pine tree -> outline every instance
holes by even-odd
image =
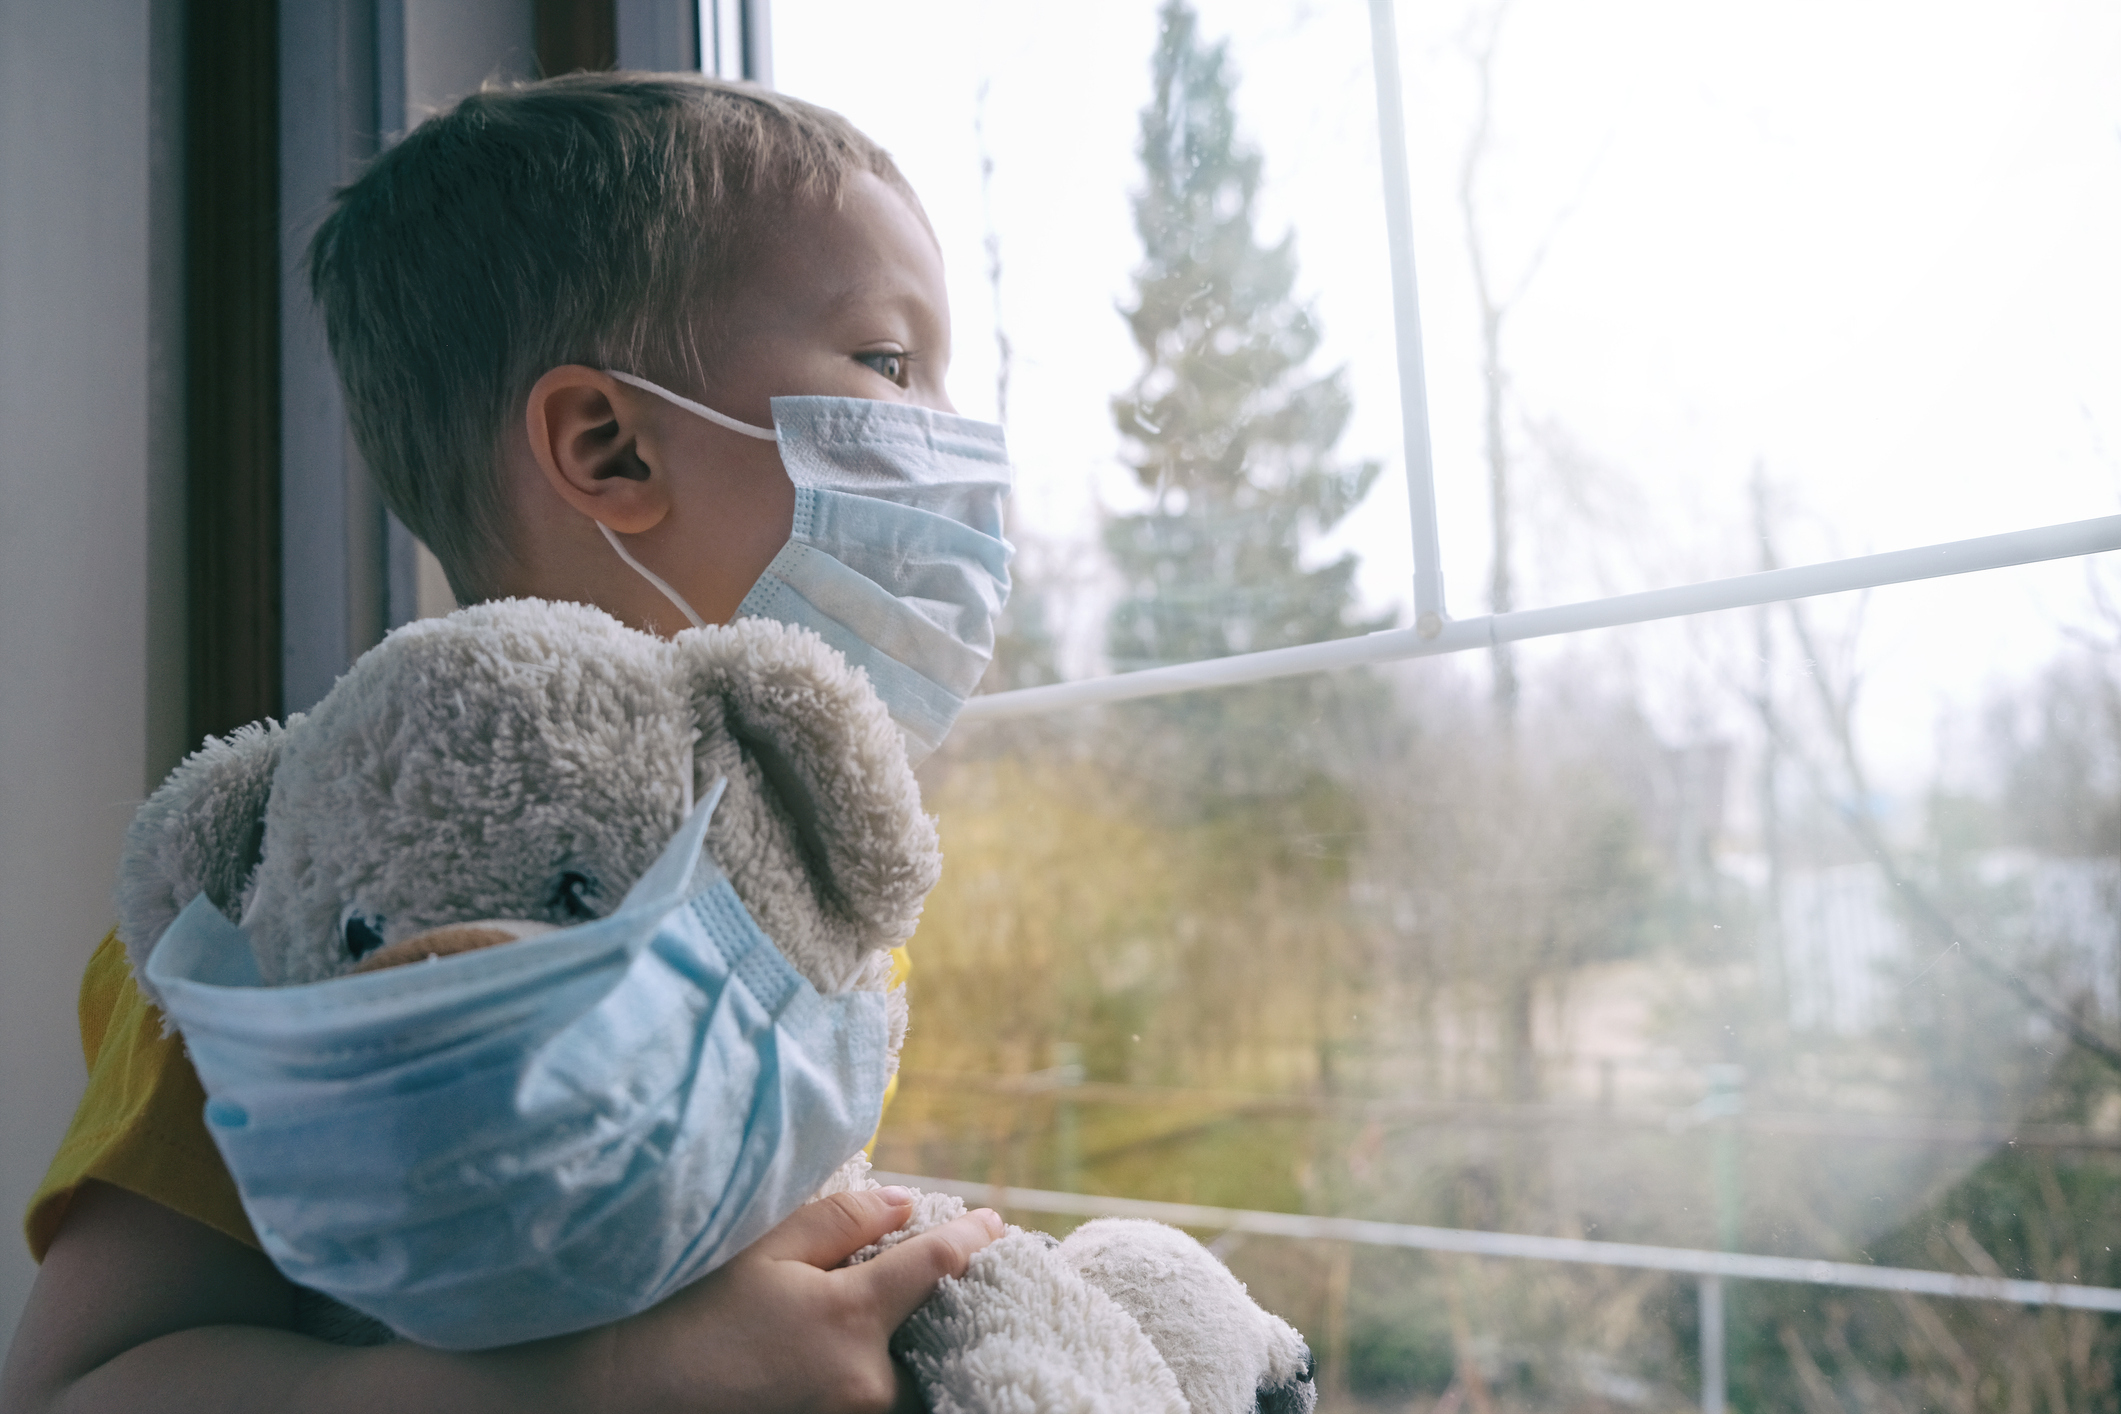
[[[1105,545],[1126,587],[1108,622],[1108,652],[1116,668],[1131,669],[1335,638],[1383,626],[1350,619],[1355,555],[1309,570],[1299,562],[1305,543],[1346,517],[1380,470],[1377,463],[1342,464],[1333,454],[1352,409],[1342,370],[1315,377],[1305,370],[1321,339],[1311,313],[1291,294],[1298,274],[1292,234],[1265,246],[1254,231],[1262,155],[1237,134],[1227,45],[1203,43],[1197,16],[1186,0],[1166,0],[1161,12],[1152,101],[1142,112],[1139,154],[1146,180],[1133,205],[1145,257],[1135,276],[1137,302],[1126,314],[1145,362],[1142,373],[1112,407],[1138,481],[1156,498],[1150,510],[1108,521]]]
[[[1144,254],[1127,318],[1144,363],[1137,379],[1111,404],[1129,464],[1152,502],[1143,512],[1109,518],[1103,542],[1123,589],[1105,624],[1108,656],[1122,670],[1333,639],[1381,626],[1353,615],[1354,554],[1306,569],[1304,550],[1354,509],[1379,473],[1375,462],[1348,464],[1334,455],[1352,407],[1342,374],[1309,371],[1321,337],[1309,310],[1297,299],[1294,237],[1263,243],[1256,230],[1263,157],[1238,134],[1227,45],[1205,42],[1190,3],[1165,0],[1138,150],[1144,178],[1133,205]],[[1361,985],[1360,925],[1348,906],[1349,851],[1366,833],[1357,782],[1369,754],[1361,743],[1390,725],[1391,702],[1364,674],[1319,674],[1147,700],[1104,716],[1101,741],[1143,809],[1159,819],[1176,878],[1187,880],[1169,968],[1204,996],[1241,955],[1254,977],[1276,979],[1254,1036],[1315,1049],[1315,1081],[1330,1091],[1356,1056],[1354,991]]]

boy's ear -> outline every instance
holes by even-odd
[[[640,403],[618,381],[596,369],[578,365],[565,365],[548,370],[533,386],[526,403],[526,428],[531,450],[552,490],[573,509],[621,534],[637,534],[658,524],[669,511],[668,479],[640,456],[641,431],[634,410]]]

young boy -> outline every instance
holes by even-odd
[[[684,628],[673,599],[709,622],[726,622],[790,536],[795,493],[773,443],[724,428],[634,384],[644,378],[746,424],[772,427],[771,397],[814,393],[908,403],[945,412],[949,333],[940,255],[915,197],[886,154],[835,114],[743,87],[689,79],[586,75],[476,95],[418,129],[342,195],[311,256],[357,440],[392,509],[437,552],[462,603],[513,595],[590,603],[650,633]],[[26,1224],[42,1268],[0,1381],[0,1414],[93,1410],[335,1411],[632,1410],[866,1410],[919,1405],[885,1348],[891,1330],[1001,1229],[984,1209],[849,1270],[837,1264],[903,1221],[910,1195],[890,1188],[815,1202],[705,1279],[639,1316],[584,1334],[478,1354],[439,1353],[403,1342],[356,1350],[295,1334],[298,1293],[260,1253],[200,1118],[204,1098],[180,1046],[134,986],[113,937],[89,964],[80,1011],[90,1088]]]

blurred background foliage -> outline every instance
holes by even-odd
[[[1642,684],[1595,640],[1483,666],[1426,661],[965,728],[923,771],[948,861],[914,944],[913,1028],[876,1162],[889,1171],[1218,1205],[2121,1285],[2121,682],[2113,670],[2121,613],[2033,681],[2002,685],[1919,805],[1894,811],[1871,786],[1853,722],[1860,687],[1861,606],[1782,606],[1711,621],[1709,692],[1749,727],[1671,742],[1651,727]],[[1253,228],[1261,162],[1236,121],[1234,71],[1182,0],[1168,0],[1141,127],[1135,381],[1111,406],[1149,505],[1107,518],[1099,570],[1107,662],[1131,669],[1371,631],[1352,601],[1353,558],[1315,550],[1379,472],[1334,455],[1350,402],[1340,374],[1310,368],[1319,332],[1294,290],[1298,252]],[[1329,1410],[1678,1409],[1698,1407],[1694,1284],[1655,1274],[1204,1235],[1257,1294],[1308,1333]],[[1825,1414],[2120,1409],[2121,1321],[2092,1315],[1754,1283],[1727,1286],[1732,1407]],[[1084,587],[1027,553],[988,690],[1056,680],[1053,604]],[[1764,493],[1756,535],[1771,558],[1777,526]]]

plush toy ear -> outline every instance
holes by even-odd
[[[919,792],[898,729],[862,674],[813,632],[767,619],[746,618],[710,631],[681,634],[675,643],[702,726],[702,750],[710,753],[722,727],[758,771],[792,828],[832,911],[858,932],[864,949],[895,946],[913,934],[924,900],[940,876],[940,854],[934,824],[921,810]],[[735,858],[721,859],[735,879],[741,866]]]
[[[200,893],[233,918],[240,910],[244,890],[261,854],[267,800],[286,731],[269,720],[238,729],[226,739],[208,737],[202,747],[178,766],[140,809],[126,835],[116,892],[120,936],[136,978],[145,990],[145,964],[149,954],[175,916]]]

